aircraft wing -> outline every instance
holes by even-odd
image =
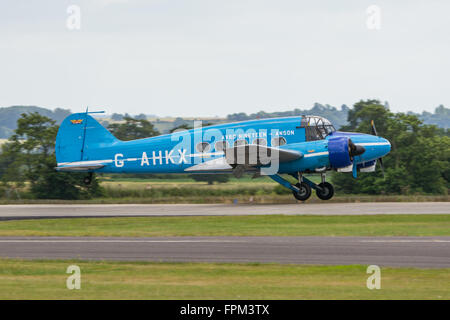
[[[260,145],[243,145],[226,149],[224,153],[224,157],[219,158],[204,162],[185,169],[185,171],[200,171],[204,172],[213,171],[228,171],[233,170],[238,166],[245,166],[246,170],[265,165],[276,159],[280,162],[287,162],[299,159],[304,155],[300,152],[292,150],[282,149]]]
[[[228,171],[233,169],[231,165],[227,163],[225,157],[221,157],[216,159],[197,164],[185,169],[185,171],[189,171],[187,172],[194,171]]]
[[[296,160],[302,157],[304,155],[300,152],[296,151],[287,149],[283,149],[261,145],[249,144],[251,145],[244,145],[226,149],[225,154],[226,162],[232,165],[238,164],[252,165],[256,166],[263,165],[267,164],[274,160],[278,160],[280,163],[284,162],[288,162]]]

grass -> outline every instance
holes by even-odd
[[[19,199],[10,199],[0,198],[0,205],[29,204],[168,204],[172,203],[183,204],[208,204],[215,203],[230,204],[236,202],[242,204],[290,204],[298,203],[291,194],[276,194],[272,193],[264,194],[264,191],[260,189],[255,189],[255,194],[231,194],[225,195],[213,190],[215,195],[201,195],[201,190],[190,190],[189,193],[197,193],[197,195],[184,196],[169,195],[159,188],[157,196],[137,196],[132,194],[139,194],[140,190],[136,192],[132,191],[130,195],[124,196],[123,195],[119,198],[105,197],[86,200],[68,200],[46,199],[31,199],[27,198]],[[450,195],[382,195],[378,196],[362,195],[335,195],[332,199],[327,201],[327,203],[349,203],[372,202],[450,202]],[[325,203],[313,194],[307,203]],[[115,193],[120,192],[116,190]]]
[[[367,277],[366,266],[357,265],[349,266],[311,266],[267,264],[174,263],[108,262],[49,260],[30,261],[14,259],[0,259],[0,299],[227,299],[450,299],[450,271],[445,269],[381,268],[381,290],[369,290],[366,286]],[[66,268],[72,264],[78,265],[81,270],[81,290],[67,290],[66,285]]]
[[[171,178],[161,177],[123,177],[119,175],[116,175],[112,177],[108,176],[100,176],[99,178],[102,183],[123,183],[133,185],[133,183],[140,184],[148,184],[146,183],[155,184],[188,184],[207,185],[207,182],[201,182],[194,180],[191,176],[183,174],[180,175],[176,174],[171,174]],[[229,180],[225,183],[217,183],[216,181],[214,185],[240,184],[270,184],[277,185],[277,183],[267,176],[261,176],[256,179],[252,178],[252,174],[244,174],[241,178],[237,178],[230,174],[228,174]],[[320,182],[320,175],[307,175],[308,178],[313,180],[316,182]],[[290,179],[289,175],[285,177]]]
[[[210,185],[205,182],[197,182],[188,176],[181,176],[173,179],[141,178],[101,177],[101,185],[104,190],[104,195],[93,199],[75,200],[34,199],[28,191],[28,183],[23,187],[18,189],[20,198],[13,191],[8,198],[5,192],[0,191],[0,204],[32,204],[36,203],[45,204],[116,204],[189,203],[197,204],[206,203],[260,203],[297,203],[290,191],[279,185],[266,176],[254,179],[247,175],[240,179],[230,177],[230,182]],[[450,202],[450,195],[428,195],[424,194],[412,195],[365,195],[343,194],[337,191],[335,195],[329,202],[341,203],[358,202],[418,202],[435,201]],[[309,203],[324,203],[313,194],[307,201]],[[318,184],[320,177],[316,175],[307,176]],[[291,182],[295,181],[290,177]]]
[[[114,236],[123,237],[186,236],[450,236],[450,215],[383,215],[361,216],[299,216],[277,215],[264,215],[262,216],[230,216],[188,217],[137,217],[115,218],[85,218],[22,220],[4,221],[0,222],[0,236]]]

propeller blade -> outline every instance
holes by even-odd
[[[371,120],[371,127],[372,135],[378,136],[374,121],[375,120]],[[385,178],[385,174],[383,164],[382,158],[378,158],[377,160],[379,161],[381,170],[382,170],[383,178]]]
[[[379,158],[378,160],[380,164],[380,167],[382,171],[383,178],[385,178],[385,174],[383,165],[383,161],[382,158]]]
[[[371,127],[372,135],[378,136],[375,125],[374,120],[371,120]]]
[[[355,178],[357,178],[357,164],[355,163],[353,163],[352,172],[353,178],[357,179]]]

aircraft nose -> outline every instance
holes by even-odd
[[[380,152],[382,153],[382,157],[383,156],[389,153],[391,149],[391,145],[389,141],[390,140],[388,140],[384,138],[380,137]]]

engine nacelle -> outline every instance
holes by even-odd
[[[330,138],[328,141],[328,147],[329,157],[330,163],[333,168],[341,168],[349,166],[352,164],[352,160],[350,156],[349,149],[350,151],[349,145],[351,141],[348,137],[340,136],[341,137]]]

